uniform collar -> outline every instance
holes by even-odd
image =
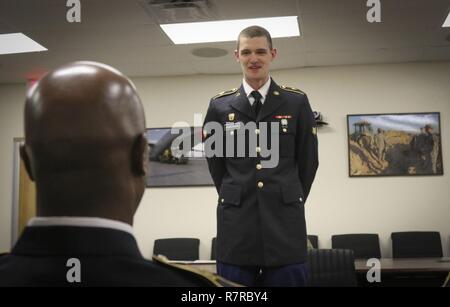
[[[232,96],[231,106],[235,109],[244,114],[248,117],[258,121],[260,121],[273,113],[280,107],[285,103],[285,99],[283,99],[282,92],[278,85],[276,84],[274,80],[271,80],[269,89],[266,94],[266,101],[261,109],[259,116],[256,119],[253,111],[248,99],[244,88],[244,84],[243,83],[236,94]]]
[[[128,233],[134,236],[132,227],[128,224],[118,221],[109,219],[94,217],[72,217],[59,216],[55,217],[35,217],[31,219],[28,223],[28,227],[54,226],[86,227],[105,228],[113,229],[123,231]]]
[[[261,103],[265,104],[264,103],[265,100],[271,84],[271,78],[269,75],[269,78],[267,82],[257,90],[261,95],[262,96],[261,101]],[[251,105],[253,104],[254,100],[253,96],[251,96],[251,94],[254,90],[246,81],[244,77],[242,84],[244,91],[246,95],[249,100]]]
[[[134,237],[127,232],[111,228],[93,227],[65,226],[41,226],[37,226],[26,227],[12,250],[12,254],[22,255],[61,256],[68,256],[72,257],[83,256],[124,256],[143,259]]]

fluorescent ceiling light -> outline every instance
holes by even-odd
[[[36,42],[22,33],[14,33],[10,34],[0,34],[0,54],[7,54],[20,53],[42,51],[46,51],[47,49]]]
[[[443,27],[450,27],[450,11],[447,17],[442,26]]]
[[[252,19],[229,20],[219,21],[214,21],[187,23],[165,24],[160,26],[163,30],[175,44],[203,43],[212,42],[236,41],[238,34],[246,27],[254,25],[258,25],[263,27],[268,30],[272,38],[300,36],[299,27],[297,20],[297,16],[286,16],[284,17],[258,18]]]

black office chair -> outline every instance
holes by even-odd
[[[310,242],[315,249],[319,248],[318,247],[318,236],[316,235],[308,235],[307,237]]]
[[[313,249],[308,252],[308,262],[310,271],[309,273],[308,286],[315,287],[353,287],[357,286],[357,282],[353,250],[337,249]]]
[[[211,260],[216,260],[216,238],[215,236],[212,240],[211,251]]]
[[[410,258],[433,257],[443,257],[443,253],[440,233],[432,231],[426,232],[410,231],[412,232],[394,232],[391,234],[392,244],[392,248],[393,258]]]
[[[381,254],[380,247],[379,238],[378,234],[343,234],[339,235],[332,235],[332,248],[349,249],[354,250],[354,257],[358,259],[381,258]]]
[[[153,254],[158,255],[162,255],[166,256],[170,260],[184,260],[193,261],[199,259],[199,248],[200,240],[196,238],[167,238],[165,239],[159,239],[155,240],[154,245]]]

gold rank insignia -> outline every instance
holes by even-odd
[[[153,263],[160,266],[165,267],[177,272],[179,274],[183,275],[187,278],[189,277],[200,282],[201,280],[205,287],[243,287],[243,286],[234,282],[228,280],[218,275],[205,270],[201,270],[191,265],[182,264],[177,262],[171,261],[166,257],[162,255],[153,255],[152,257]]]
[[[274,91],[273,93],[276,97],[277,96],[280,94],[278,91]]]
[[[300,90],[296,88],[285,86],[281,85],[280,88],[286,91],[292,92],[304,95],[306,94]]]
[[[212,100],[214,100],[221,97],[233,94],[237,92],[238,90],[238,88],[233,88],[235,89],[232,89],[225,91],[222,92],[213,97],[212,96]]]
[[[231,113],[229,114],[228,115],[228,120],[230,121],[234,121],[235,117],[235,113]]]
[[[312,127],[312,134],[315,135],[317,134],[317,127]]]

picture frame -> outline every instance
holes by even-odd
[[[351,114],[347,116],[348,153],[349,177],[396,176],[424,176],[443,175],[440,112],[423,112],[421,113],[393,113],[371,114]]]
[[[202,139],[202,127],[162,127],[158,128],[146,128],[146,134],[149,146],[149,165],[147,179],[147,187],[181,187],[204,186],[214,186],[213,182],[209,172],[207,162],[205,157]],[[181,140],[183,146],[178,146]]]

